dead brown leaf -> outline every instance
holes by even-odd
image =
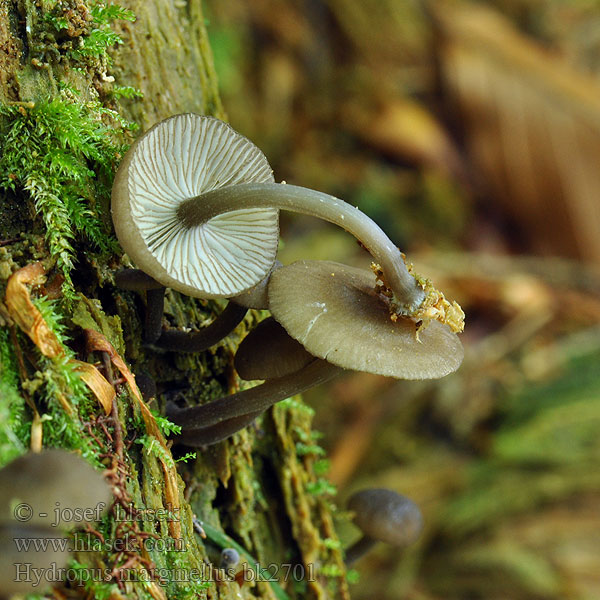
[[[170,454],[170,451],[154,417],[144,401],[135,381],[135,377],[111,344],[101,333],[91,329],[85,329],[88,351],[106,352],[114,365],[119,371],[128,384],[139,405],[148,434],[154,437],[165,451]],[[159,455],[158,459],[161,464],[165,478],[165,501],[170,510],[176,515],[180,515],[179,493],[177,481],[177,473],[174,463],[168,464]],[[168,523],[171,536],[176,539],[181,538],[181,526],[178,517]]]
[[[8,281],[5,296],[5,303],[11,318],[19,327],[33,342],[43,355],[49,358],[56,358],[65,356],[65,350],[60,341],[44,319],[41,313],[32,302],[28,286],[42,279],[46,272],[41,262],[37,262],[26,266],[12,274]],[[93,365],[80,361],[70,361],[76,364],[82,379],[98,399],[108,415],[110,413],[112,400],[115,394],[113,388]],[[67,413],[72,413],[72,408],[63,393],[57,398]],[[41,450],[41,430],[36,444]]]

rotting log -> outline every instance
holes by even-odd
[[[93,542],[75,555],[75,564],[84,587],[70,583],[69,597],[189,598],[264,598],[348,598],[344,568],[334,528],[328,486],[319,471],[309,408],[294,398],[272,409],[251,428],[176,464],[187,452],[164,441],[169,428],[158,418],[168,398],[198,403],[235,391],[239,384],[232,367],[232,355],[241,337],[260,317],[251,313],[231,337],[208,352],[189,355],[153,352],[141,344],[144,297],[115,288],[114,272],[129,265],[114,237],[109,214],[110,185],[118,162],[137,132],[174,113],[190,111],[223,117],[205,25],[199,2],[128,0],[118,6],[83,0],[0,1],[0,362],[0,464],[28,450],[52,445],[73,449],[104,470],[117,499],[108,517],[92,529]],[[221,546],[231,540],[279,579],[279,584],[227,581],[215,571]],[[223,302],[194,300],[169,291],[166,298],[164,326],[201,328],[222,309]],[[144,391],[156,384],[156,393],[142,400],[133,375]],[[194,515],[211,535],[201,539]],[[96,568],[105,569],[106,582],[97,577]],[[136,543],[119,550],[127,536]]]

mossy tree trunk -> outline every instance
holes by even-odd
[[[96,529],[111,543],[129,533],[140,545],[123,553],[110,546],[76,555],[82,579],[87,568],[103,566],[111,573],[107,582],[90,581],[81,597],[228,598],[347,598],[344,568],[332,522],[327,482],[320,473],[324,467],[311,425],[311,411],[299,400],[286,402],[265,414],[256,426],[179,464],[177,476],[173,459],[187,452],[164,442],[158,417],[166,401],[175,397],[195,404],[231,392],[239,385],[230,361],[240,337],[259,317],[251,314],[229,340],[202,354],[155,353],[140,343],[145,298],[114,287],[114,271],[130,265],[114,238],[109,213],[110,185],[114,171],[137,126],[142,130],[173,113],[190,111],[224,117],[199,1],[127,0],[116,6],[90,0],[0,1],[0,147],[0,419],[0,460],[5,463],[17,454],[49,445],[75,449],[96,465],[103,466],[118,498],[119,509],[114,508]],[[233,539],[281,580],[280,584],[221,581],[210,565],[218,561],[219,548]],[[164,326],[201,328],[222,309],[223,303],[199,301],[167,292]],[[107,378],[117,394],[111,405],[104,386],[83,385],[90,370]],[[171,509],[173,519],[155,517],[157,513],[132,513],[132,509]],[[131,385],[130,370],[148,392],[144,403]],[[192,521],[192,513],[204,524],[209,538],[199,538]],[[128,581],[123,567],[146,576],[150,582]],[[197,581],[179,581],[187,572]],[[158,535],[162,543],[144,543]]]

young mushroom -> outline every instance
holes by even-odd
[[[346,564],[351,565],[366,553],[379,541],[387,543],[397,547],[405,547],[413,543],[419,536],[423,527],[423,520],[421,512],[417,505],[410,499],[392,490],[386,489],[366,489],[351,495],[347,505],[349,510],[354,512],[354,522],[364,535],[346,551]]]
[[[48,527],[7,524],[0,524],[0,599],[5,599],[17,594],[41,594],[51,585],[53,573],[60,573],[59,569],[66,567],[69,559],[68,541],[66,537],[62,537],[57,531]],[[17,547],[17,540],[35,540],[27,548]],[[36,574],[42,574],[41,580],[36,579]],[[43,575],[49,575],[48,581]]]
[[[109,487],[101,475],[78,455],[59,449],[46,449],[39,453],[29,453],[17,458],[0,470],[0,523],[22,524],[23,520],[15,506],[26,506],[31,514],[26,521],[28,525],[44,526],[51,527],[59,516],[61,521],[55,525],[62,529],[69,529],[89,521],[97,520],[107,507],[112,497]]]
[[[400,314],[417,316],[427,298],[433,297],[438,310],[423,316],[445,321],[445,298],[432,287],[425,291],[421,280],[411,274],[400,251],[377,225],[358,209],[333,196],[298,186],[274,183],[270,167],[261,151],[225,123],[214,118],[183,113],[156,124],[131,147],[118,170],[113,188],[112,201],[113,222],[121,244],[136,264],[163,284],[193,296],[205,297],[232,296],[252,287],[265,277],[275,258],[278,229],[277,218],[278,208],[314,216],[339,225],[355,236],[371,254],[380,271],[381,283],[393,297],[394,309]]]
[[[179,442],[193,447],[210,445],[223,440],[247,426],[258,416],[275,403],[305,391],[338,375],[342,369],[314,357],[292,338],[273,319],[268,318],[249,333],[237,349],[234,365],[243,379],[263,379],[264,383],[203,405],[185,408],[178,408],[172,404],[167,405],[167,415],[170,420],[182,427],[181,435],[175,439]]]

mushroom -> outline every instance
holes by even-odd
[[[419,536],[423,527],[423,519],[419,507],[410,499],[392,490],[372,488],[360,491],[351,496],[347,505],[349,510],[355,512],[354,521],[364,535],[346,551],[346,564],[351,565],[371,549],[374,544],[380,541],[399,547],[405,547],[413,543]]]
[[[343,370],[311,355],[297,342],[289,337],[282,327],[269,317],[249,333],[240,345],[235,358],[235,365],[241,377],[248,379],[264,379],[264,383],[203,405],[180,409],[171,403],[167,405],[167,418],[182,427],[181,435],[176,438],[178,442],[195,447],[213,444],[223,440],[249,425],[258,416],[275,403],[305,391],[338,375]]]
[[[457,335],[441,322],[434,321],[421,331],[413,319],[389,313],[389,297],[375,291],[375,274],[368,271],[328,261],[300,261],[273,272],[269,285],[269,308],[274,318],[311,354],[343,368],[383,375],[400,379],[429,379],[442,377],[456,370],[463,360],[463,349]]]
[[[178,209],[182,202],[220,187],[255,182],[273,182],[272,171],[263,153],[246,138],[218,119],[191,114],[182,114],[167,119],[154,126],[136,141],[126,154],[116,174],[112,194],[112,215],[116,233],[121,245],[136,265],[163,285],[195,297],[209,298],[234,296],[254,286],[264,278],[274,262],[278,243],[278,210],[273,207],[245,209],[241,206],[192,226],[186,225],[179,216]]]
[[[0,470],[0,523],[21,524],[24,520],[21,510],[25,510],[28,517],[26,521],[29,526],[52,526],[67,529],[98,519],[110,502],[111,494],[109,487],[101,475],[78,455],[59,449],[47,449],[39,453],[29,453],[19,457]]]
[[[215,118],[183,113],[156,124],[131,147],[118,170],[113,188],[112,201],[113,222],[121,244],[136,264],[163,284],[193,296],[206,297],[231,296],[240,293],[258,283],[267,273],[274,259],[277,245],[277,208],[315,216],[336,224],[350,232],[366,247],[382,270],[382,277],[395,296],[398,311],[411,315],[420,308],[426,296],[422,285],[409,271],[399,250],[376,224],[358,209],[333,196],[298,186],[274,183],[270,167],[261,151],[227,124]]]
[[[224,548],[221,552],[220,558],[219,569],[225,570],[229,576],[233,577],[235,574],[235,569],[240,561],[240,555],[238,551],[234,548]]]
[[[198,406],[181,409],[172,408],[169,418],[182,427],[180,442],[194,446],[215,443],[247,425],[259,414],[275,403],[329,379],[345,369],[358,370],[401,379],[425,379],[442,377],[457,369],[463,359],[463,349],[458,337],[445,325],[434,320],[417,338],[417,324],[410,318],[389,314],[389,297],[376,293],[375,275],[371,272],[327,261],[302,261],[273,271],[268,286],[269,306],[274,318],[286,331],[269,319],[259,326],[241,343],[235,363],[242,377],[267,379],[262,385]]]

